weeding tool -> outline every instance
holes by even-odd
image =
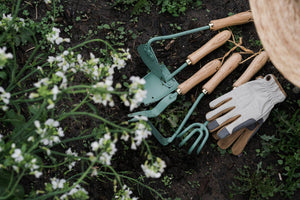
[[[210,53],[224,44],[229,40],[231,36],[231,31],[225,30],[216,35],[205,44],[197,50],[188,56],[186,62],[180,67],[172,73],[170,73],[166,66],[157,62],[156,64],[160,65],[160,69],[156,68],[156,67],[143,78],[147,81],[143,88],[147,91],[147,97],[143,101],[144,104],[147,105],[155,102],[159,100],[175,90],[176,90],[179,84],[175,79],[174,76],[178,73],[185,67],[188,65],[193,65],[197,63],[201,59]],[[153,72],[158,69],[159,71],[161,68],[161,76],[156,76],[158,75]],[[146,63],[148,57],[141,54],[141,56]],[[139,46],[138,50],[141,48]],[[154,62],[151,63],[154,64]]]
[[[267,53],[266,52],[262,52],[257,56],[256,56],[247,69],[233,85],[234,88],[239,86],[247,82],[264,66],[268,59]],[[209,133],[209,132],[207,128],[208,121],[207,120],[204,124],[196,123],[200,128],[201,126],[201,131],[202,132],[198,131],[200,134],[196,140],[190,148],[188,153],[190,154],[196,147],[199,143],[203,136],[203,130],[207,135],[208,137]],[[218,141],[218,146],[219,144],[220,148],[225,148],[225,145],[229,145],[233,143],[245,130],[241,130],[243,131],[239,131],[228,138],[224,138],[224,139]],[[186,135],[179,145],[179,147],[183,146],[196,132],[194,130],[187,135]],[[243,147],[243,143],[241,142],[232,149],[235,151],[239,151]],[[197,155],[200,152],[206,141],[205,138],[204,139],[197,150]],[[182,137],[187,131],[187,130],[179,134],[177,137]],[[246,135],[240,138],[242,139],[240,140],[244,140],[249,134]],[[254,129],[256,130],[250,130],[248,131],[253,133],[253,132],[258,129]]]
[[[210,29],[213,30],[218,30],[225,27],[243,24],[248,22],[253,21],[251,11],[247,11],[238,14],[221,19],[216,20],[212,20],[208,25],[190,30],[170,35],[164,36],[160,36],[152,38],[145,44],[141,44],[138,48],[138,52],[146,66],[151,70],[144,78],[147,81],[144,87],[148,94],[143,103],[146,105],[157,101],[176,89],[179,84],[177,82],[174,77],[178,73],[184,68],[189,65],[197,63],[202,57],[194,59],[193,57],[187,59],[186,63],[185,63],[175,71],[171,74],[165,65],[159,63],[155,54],[150,44],[155,41],[170,39],[197,32]],[[210,52],[208,51],[206,52],[200,51],[204,56]],[[201,56],[197,54],[192,56]]]
[[[181,133],[180,132],[184,126],[194,110],[204,95],[209,94],[216,88],[218,84],[238,66],[240,61],[241,61],[241,55],[238,53],[234,53],[231,57],[226,60],[226,61],[219,70],[202,88],[202,93],[198,96],[196,100],[190,109],[182,122],[179,127],[173,135],[169,137],[164,137],[154,126],[150,121],[147,121],[150,126],[151,126],[153,135],[154,135],[161,144],[165,146],[172,142],[175,138],[179,136],[180,137],[192,128],[196,128],[190,133],[194,133],[199,132],[200,134],[195,143],[198,144],[204,134],[204,138],[200,146],[197,151],[197,153],[199,153],[208,138],[209,133],[206,127],[207,123],[203,124],[197,123],[192,124],[188,127]],[[190,148],[189,153],[191,153],[195,147],[194,148],[194,145]]]
[[[178,95],[183,95],[185,94],[195,86],[215,73],[221,67],[221,63],[222,62],[217,59],[211,61],[204,66],[197,72],[191,77],[182,83],[178,86],[176,92],[172,93],[169,94],[160,101],[153,109],[149,110],[141,111],[129,114],[128,116],[130,117],[139,116],[145,116],[149,118],[156,117],[162,112],[172,103],[176,100]],[[133,119],[129,121],[136,121],[134,117]]]

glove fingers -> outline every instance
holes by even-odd
[[[229,108],[226,110],[227,112],[226,114],[220,117],[219,118],[208,123],[207,127],[210,132],[212,132],[216,131],[221,128],[231,123],[240,117],[240,115],[238,114],[234,116],[232,115],[235,113],[231,112],[234,107],[233,108]]]
[[[231,95],[231,92],[227,93],[217,98],[209,103],[210,108],[213,109],[214,109],[222,105],[228,101],[229,101],[233,98],[229,95]]]
[[[234,144],[232,147],[232,152],[234,155],[238,155],[241,154],[248,142],[251,138],[258,130],[260,128],[260,124],[258,123],[256,123],[256,127],[252,130],[247,128],[245,128],[245,131],[243,133]]]
[[[218,107],[215,109],[207,113],[205,117],[206,117],[207,121],[212,121],[224,114],[229,112],[230,111],[236,107],[230,104],[232,103],[228,103],[226,104],[221,105],[223,106]]]
[[[217,142],[218,146],[222,149],[226,149],[232,145],[240,136],[245,130],[246,129],[242,129],[238,131],[237,131],[226,137],[222,139],[221,139]]]

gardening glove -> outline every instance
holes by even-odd
[[[254,124],[260,120],[264,120],[263,117],[270,113],[272,109],[277,103],[282,102],[286,98],[286,94],[277,80],[274,75],[270,74],[261,79],[259,79],[252,81],[248,82],[240,86],[233,90],[214,100],[209,104],[212,109],[215,109],[206,114],[206,118],[208,122],[207,128],[212,132],[219,130],[217,133],[217,137],[222,139],[235,132],[243,128],[250,126]]]
[[[232,149],[231,147],[232,152],[234,155],[238,155],[241,154],[244,149],[249,141],[255,134],[267,119],[270,113],[267,113],[264,117],[253,124],[252,124],[233,133],[222,139],[221,139],[217,142],[218,146],[222,149],[226,149],[230,147],[232,144]]]

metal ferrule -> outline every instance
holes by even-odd
[[[209,24],[210,29],[214,26],[213,23],[209,23],[208,26]]]
[[[205,89],[203,89],[202,92],[203,94],[207,94],[209,92]]]
[[[182,93],[180,88],[179,88],[175,91],[180,95],[182,94]]]
[[[192,63],[190,59],[187,59],[186,62],[188,65],[191,65]]]

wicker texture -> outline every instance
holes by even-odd
[[[273,64],[285,78],[295,85],[300,87],[300,17],[300,0],[249,0],[257,32],[259,37]]]

